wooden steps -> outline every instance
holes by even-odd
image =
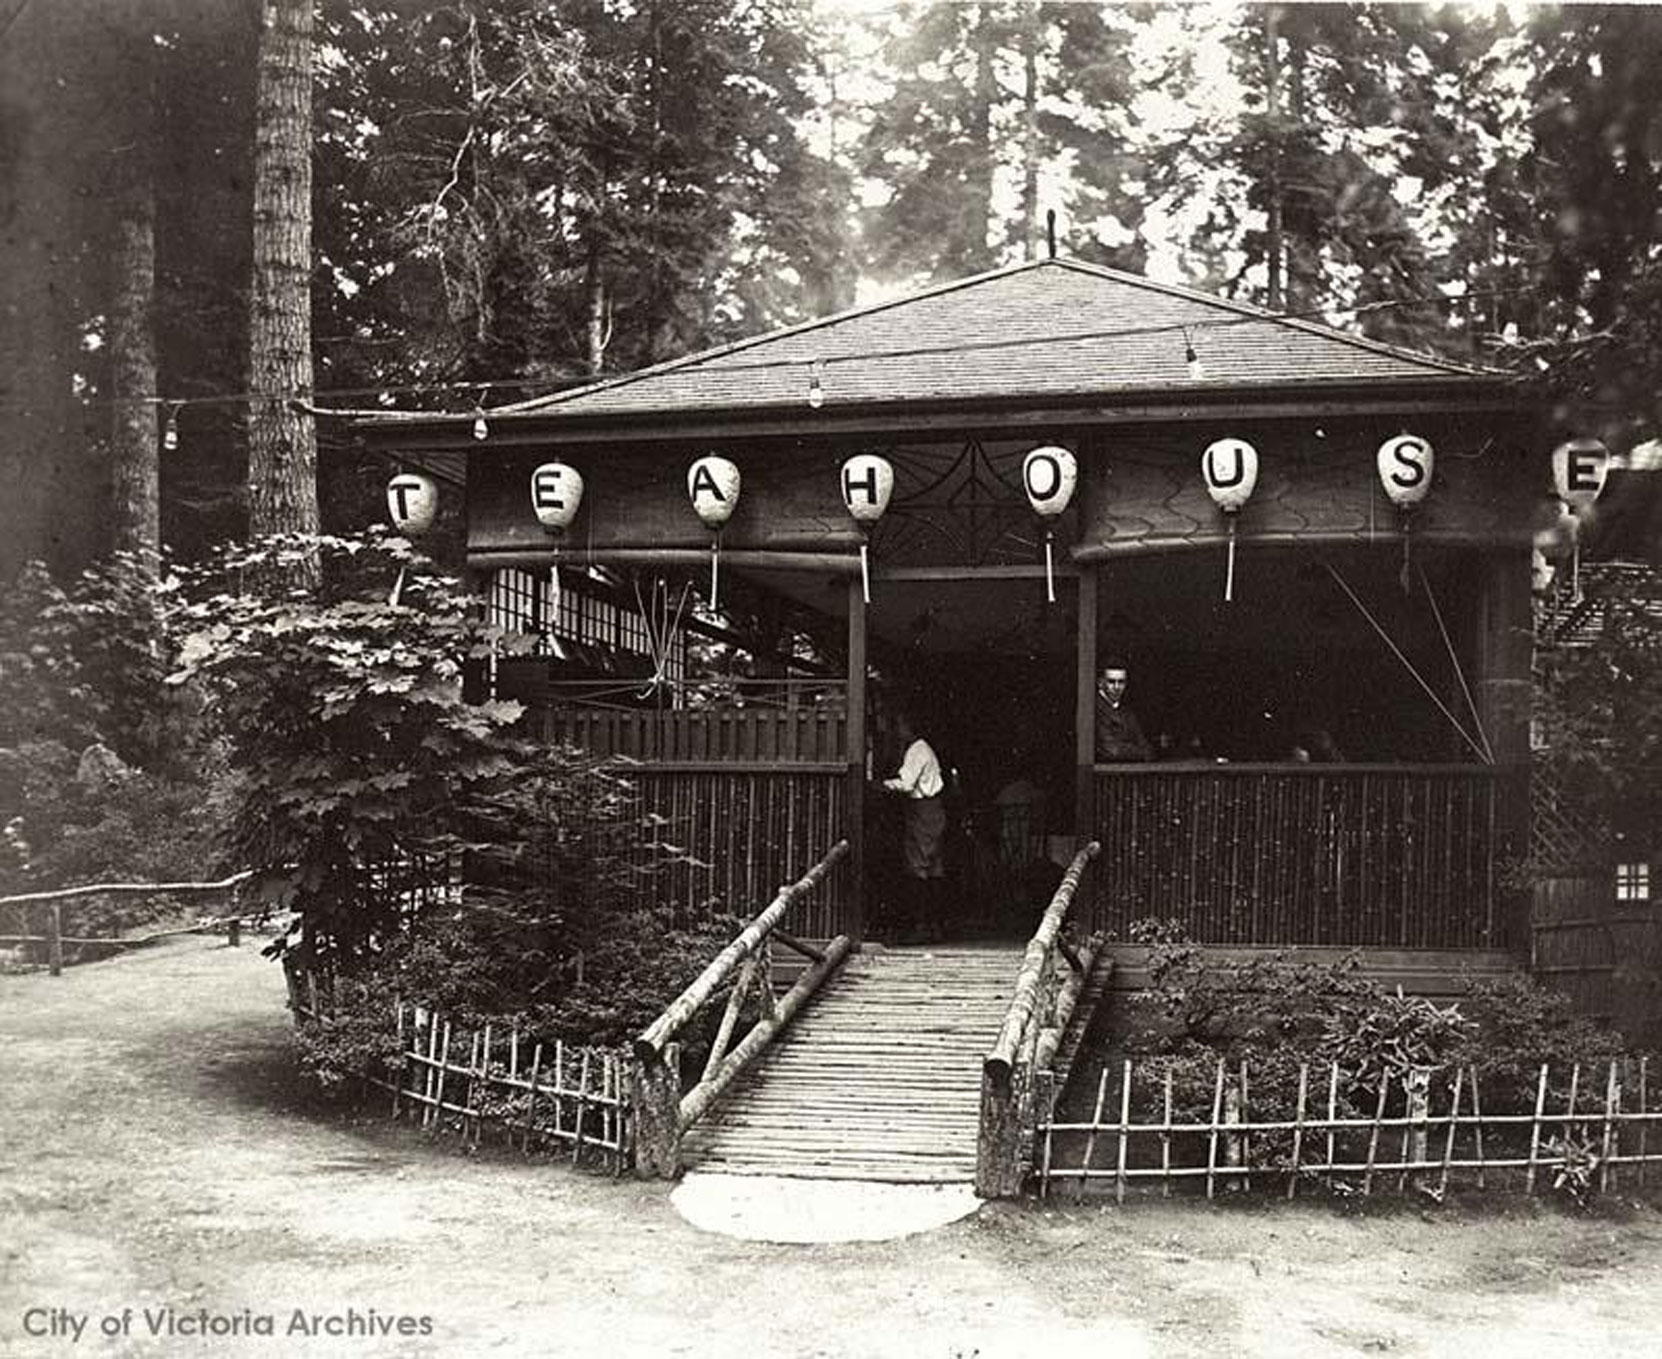
[[[686,1168],[713,1172],[931,1183],[974,1180],[982,1063],[1004,1018],[1021,960],[1020,945],[881,948],[852,957],[760,1063],[685,1139]]]

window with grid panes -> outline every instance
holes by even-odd
[[[1617,863],[1615,873],[1616,901],[1621,902],[1647,902],[1651,899],[1650,878],[1650,864],[1646,862]]]

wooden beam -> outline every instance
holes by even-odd
[[[863,940],[866,917],[865,885],[866,855],[864,832],[866,787],[868,776],[866,752],[867,660],[867,611],[859,579],[850,579],[847,589],[847,747],[846,792],[847,824],[844,830],[850,843],[852,919],[848,930],[855,940]]]
[[[564,549],[558,557],[563,566],[610,565],[661,568],[692,568],[708,570],[711,554],[707,548],[626,548]],[[758,549],[726,549],[721,554],[722,565],[757,570],[782,570],[858,577],[859,556],[817,552],[793,552]],[[481,570],[502,567],[546,568],[556,560],[553,546],[548,547],[473,551],[468,554],[467,566]]]
[[[1225,532],[1207,531],[1175,536],[1152,534],[1143,537],[1081,544],[1070,549],[1069,556],[1079,566],[1130,557],[1209,549],[1228,541]],[[1241,537],[1242,546],[1340,546],[1401,541],[1404,535],[1398,528],[1381,526],[1376,531],[1364,527],[1355,529],[1296,531],[1275,530]],[[1449,548],[1470,548],[1487,550],[1527,547],[1531,539],[1528,526],[1491,535],[1418,529],[1412,535],[1416,544]]]
[[[970,582],[994,580],[1009,580],[1046,579],[1046,568],[1038,563],[962,567],[946,566],[895,567],[872,571],[873,580],[887,582]],[[1059,578],[1070,578],[1080,574],[1078,569],[1065,563],[1058,563],[1053,574]]]
[[[1094,829],[1094,794],[1096,659],[1098,644],[1098,603],[1099,569],[1086,563],[1081,570],[1078,588],[1076,658],[1075,756],[1076,772],[1074,833],[1081,839],[1089,837]]]

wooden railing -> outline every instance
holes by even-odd
[[[847,713],[839,706],[756,706],[674,710],[583,707],[545,708],[538,713],[544,740],[566,742],[596,753],[655,763],[845,763],[847,759]]]
[[[1176,918],[1196,941],[1211,943],[1291,943],[1434,948],[1496,947],[1508,942],[1498,906],[1502,777],[1494,767],[1454,765],[1283,765],[1176,763],[1096,766],[1094,833],[1104,846],[1093,898],[1093,924],[1121,932],[1136,917]]]
[[[791,904],[812,891],[850,847],[842,840],[801,879],[780,889],[776,897],[705,969],[634,1042],[635,1066],[632,1101],[636,1123],[636,1169],[642,1176],[672,1178],[680,1173],[682,1139],[727,1087],[765,1049],[851,951],[851,937],[839,934],[822,951],[777,928]],[[732,985],[701,1079],[683,1094],[680,1088],[678,1032],[726,983]],[[774,939],[809,959],[809,964],[783,998],[774,997],[769,943]],[[744,1038],[728,1050],[744,1001],[754,992],[760,1003],[760,1015]]]
[[[983,1067],[975,1191],[985,1198],[1016,1197],[1023,1186],[1037,1109],[1050,1107],[1050,1085],[1057,1050],[1089,974],[1098,942],[1075,951],[1063,941],[1061,931],[1085,871],[1101,849],[1094,840],[1076,853],[1025,951],[1005,1020]],[[1065,983],[1057,985],[1056,953],[1061,952],[1071,968]]]

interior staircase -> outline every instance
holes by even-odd
[[[852,957],[751,1072],[687,1136],[683,1149],[685,1168],[707,1172],[916,1183],[959,1183],[975,1179],[982,1065],[1007,1011],[1022,956],[1020,945],[875,948]]]

